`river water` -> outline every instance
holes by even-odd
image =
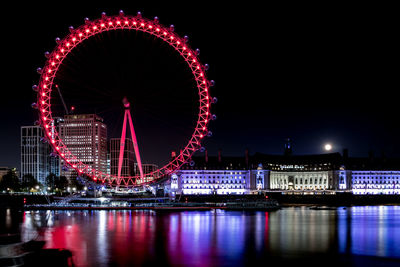
[[[74,263],[79,266],[258,266],[280,263],[290,263],[307,266],[314,262],[319,266],[333,265],[354,266],[400,266],[400,206],[362,206],[327,210],[313,210],[308,207],[288,207],[274,212],[250,212],[215,210],[209,211],[162,212],[148,211],[27,211],[22,213],[17,226],[22,234],[22,239],[26,241],[33,239],[46,240],[46,248],[64,248],[72,251]],[[8,229],[16,226],[15,218],[6,214],[3,224]]]

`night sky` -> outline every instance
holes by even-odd
[[[145,18],[158,17],[163,25],[175,24],[177,34],[190,36],[190,46],[201,50],[200,59],[211,66],[207,76],[217,82],[211,93],[220,100],[213,110],[219,119],[211,124],[212,137],[206,140],[205,147],[214,155],[220,147],[225,155],[242,155],[247,147],[251,153],[260,152],[281,155],[285,139],[289,137],[293,140],[294,154],[308,154],[323,153],[322,144],[332,142],[335,151],[341,152],[343,148],[348,148],[350,156],[366,156],[370,149],[377,155],[400,156],[400,144],[399,101],[396,92],[399,88],[398,75],[397,27],[392,16],[374,8],[352,7],[315,7],[283,6],[279,7],[237,6],[188,8],[181,11],[171,5],[167,7],[104,8],[42,7],[3,10],[1,22],[3,26],[2,37],[2,56],[3,72],[0,143],[0,166],[20,166],[20,126],[33,124],[37,116],[29,105],[37,100],[31,86],[38,83],[37,67],[42,67],[45,61],[44,52],[55,48],[55,38],[68,35],[68,26],[80,26],[86,17],[97,19],[104,10],[110,16],[123,9],[127,15],[141,11]],[[136,34],[116,33],[97,37],[79,48],[62,71],[59,82],[65,92],[67,102],[77,106],[77,112],[86,111],[100,103],[95,112],[104,112],[105,119],[116,123],[108,127],[111,137],[118,137],[123,118],[119,100],[126,94],[133,100],[133,116],[141,150],[147,160],[162,161],[168,159],[168,151],[179,148],[190,135],[196,108],[196,89],[187,68],[173,50],[156,40]],[[90,94],[98,96],[83,104]],[[101,99],[109,99],[111,104],[107,107]],[[108,93],[100,93],[113,87]],[[112,68],[109,63],[119,65]],[[77,92],[84,92],[80,98]],[[111,49],[121,47],[118,51]]]

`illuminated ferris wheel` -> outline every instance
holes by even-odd
[[[151,20],[145,18],[139,13],[135,16],[130,16],[121,11],[115,16],[107,16],[104,12],[100,18],[92,21],[86,18],[84,24],[77,28],[70,27],[70,32],[64,39],[56,38],[57,45],[53,51],[45,54],[47,59],[43,68],[39,68],[40,77],[39,84],[32,87],[37,93],[37,102],[32,105],[39,110],[39,122],[49,143],[60,158],[80,175],[85,176],[98,183],[108,184],[118,186],[138,186],[159,181],[178,169],[183,165],[190,162],[193,154],[198,150],[204,150],[201,144],[205,137],[212,135],[208,128],[210,120],[215,120],[216,116],[211,113],[211,105],[218,101],[210,95],[210,88],[214,85],[213,81],[208,80],[206,73],[209,65],[200,62],[198,49],[194,50],[188,45],[188,38],[180,36],[174,32],[174,26],[167,27],[160,24],[157,17]],[[139,171],[132,176],[121,176],[121,170],[123,147],[120,152],[118,174],[114,175],[96,169],[80,160],[78,156],[74,155],[62,139],[54,123],[51,94],[57,87],[55,83],[59,69],[74,49],[85,40],[102,33],[117,30],[126,30],[140,32],[153,36],[172,47],[186,63],[192,74],[198,94],[198,106],[197,121],[188,142],[180,152],[166,164],[158,169],[147,173],[143,171],[135,131],[130,112],[130,104],[127,99],[122,100],[125,107],[123,130],[121,137],[121,145],[126,139],[126,126],[129,125],[136,159]],[[152,178],[149,183],[147,178]]]

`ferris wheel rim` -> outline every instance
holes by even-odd
[[[67,57],[78,45],[91,37],[104,32],[123,29],[139,31],[150,34],[167,43],[177,51],[185,61],[189,67],[196,82],[199,98],[198,97],[199,106],[198,119],[192,135],[184,149],[173,159],[162,167],[152,172],[144,174],[148,178],[154,178],[154,180],[147,182],[139,181],[140,175],[121,177],[119,178],[122,182],[119,186],[140,186],[152,183],[162,179],[167,175],[175,171],[190,160],[193,154],[200,149],[202,140],[209,135],[208,127],[209,123],[212,118],[211,109],[212,100],[210,94],[210,88],[213,84],[213,81],[208,80],[206,73],[207,65],[203,65],[200,61],[199,56],[199,50],[194,50],[188,45],[186,36],[183,38],[174,32],[174,26],[166,27],[159,23],[157,19],[151,20],[144,18],[139,14],[135,16],[131,16],[120,13],[119,15],[113,16],[106,16],[104,13],[101,18],[91,21],[85,18],[85,23],[76,29],[70,27],[70,33],[62,39],[56,38],[57,45],[51,53],[46,53],[47,59],[43,69],[39,69],[40,75],[39,83],[36,89],[38,93],[37,100],[37,106],[39,113],[39,122],[44,131],[46,137],[54,150],[65,163],[77,171],[78,175],[85,175],[97,182],[112,184],[118,180],[117,176],[108,174],[94,169],[88,165],[84,164],[74,155],[70,152],[68,148],[61,139],[54,123],[51,110],[51,95],[53,84],[60,66]]]

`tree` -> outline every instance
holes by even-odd
[[[9,170],[6,175],[5,174],[0,182],[0,190],[4,190],[8,191],[9,190],[18,191],[20,188],[19,179],[14,170]]]
[[[57,179],[58,179],[60,178],[55,175],[56,174],[50,173],[46,178],[46,186],[49,187],[54,188],[55,184]]]
[[[27,174],[23,176],[22,182],[22,186],[23,190],[29,191],[32,188],[34,188],[39,185],[40,186],[39,182],[38,182],[32,174]]]
[[[78,179],[79,178],[72,178],[70,181],[70,185],[72,188],[76,188],[76,190],[80,191],[82,190],[84,186],[83,185]]]
[[[65,190],[68,185],[68,179],[64,176],[59,176],[61,177],[56,177],[54,184],[55,187],[61,190]]]

